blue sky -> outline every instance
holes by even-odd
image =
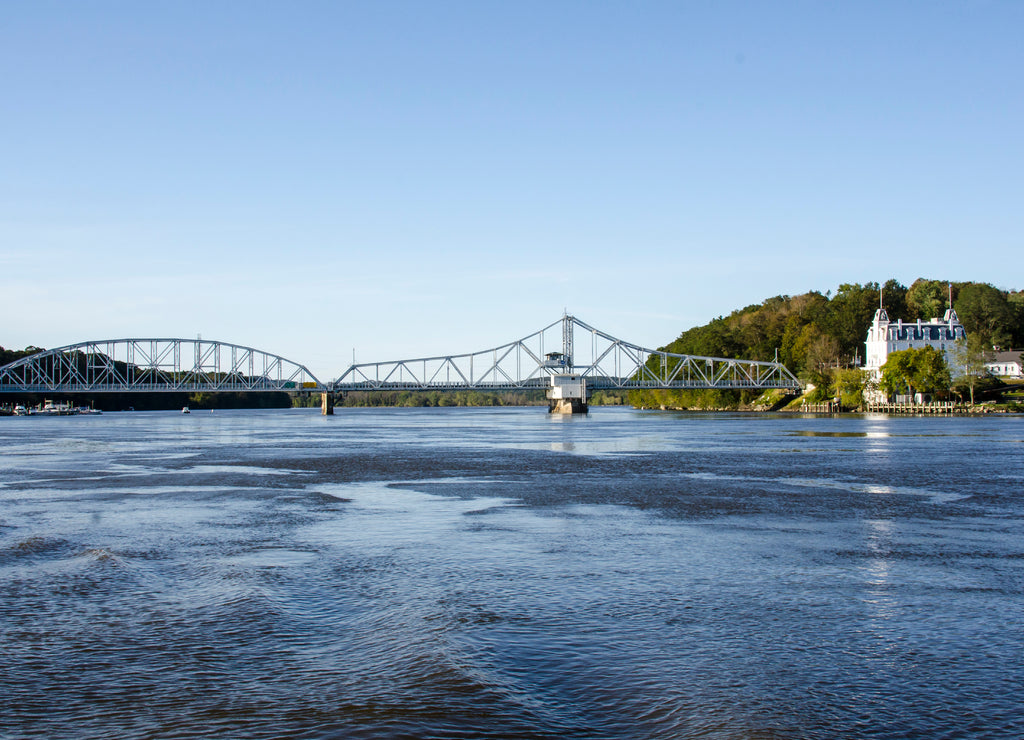
[[[365,361],[479,350],[531,333],[568,311],[607,332],[647,346],[663,345],[688,328],[773,295],[833,290],[841,283],[924,277],[981,280],[1005,288],[1024,289],[1024,42],[1024,2],[670,2],[148,3],[6,2],[0,21],[0,345],[14,348],[133,336],[197,336],[250,345],[305,363],[324,380],[337,376],[353,357]]]

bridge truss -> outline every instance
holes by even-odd
[[[282,357],[239,345],[196,339],[154,338],[150,339],[121,339],[81,343],[44,351],[18,360],[0,368],[0,392],[23,392],[44,393],[67,392],[212,392],[326,390],[325,386],[305,367]]]
[[[333,383],[321,383],[304,365],[249,347],[221,342],[173,338],[121,339],[79,343],[37,353],[0,367],[0,392],[27,393],[308,391],[312,392],[462,390],[493,391],[547,390],[553,376],[573,375],[585,380],[587,391],[618,389],[780,389],[799,390],[801,384],[781,363],[685,355],[644,348],[609,335],[568,314],[527,337],[482,352],[352,365]]]
[[[644,348],[611,336],[570,315],[522,339],[475,353],[351,365],[331,386],[336,391],[383,390],[456,390],[503,391],[547,389],[553,375],[575,374],[585,379],[587,391],[617,389],[781,389],[800,390],[801,384],[782,363],[685,355]]]

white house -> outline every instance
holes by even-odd
[[[985,365],[986,370],[993,375],[1004,377],[1016,378],[1020,378],[1024,377],[1024,372],[1022,372],[1022,350],[1010,350],[995,353],[995,356],[987,361]]]
[[[884,309],[880,307],[876,312],[865,342],[866,350],[864,369],[870,371],[872,379],[877,380],[881,377],[881,368],[886,362],[889,354],[898,351],[929,346],[943,353],[947,365],[953,367],[953,352],[957,341],[966,338],[965,331],[954,309],[947,309],[942,319],[933,318],[926,322],[919,319],[915,322],[890,321]]]

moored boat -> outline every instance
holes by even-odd
[[[59,415],[57,416],[74,415],[80,412],[74,407],[68,402],[59,402],[55,403],[51,400],[45,400],[42,408],[36,412],[45,415]]]

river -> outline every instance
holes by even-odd
[[[101,416],[0,418],[0,737],[163,738],[853,738],[1024,737],[1024,419],[691,414],[596,407],[587,416],[552,417],[541,408],[341,409],[331,418],[310,410],[110,413]]]

